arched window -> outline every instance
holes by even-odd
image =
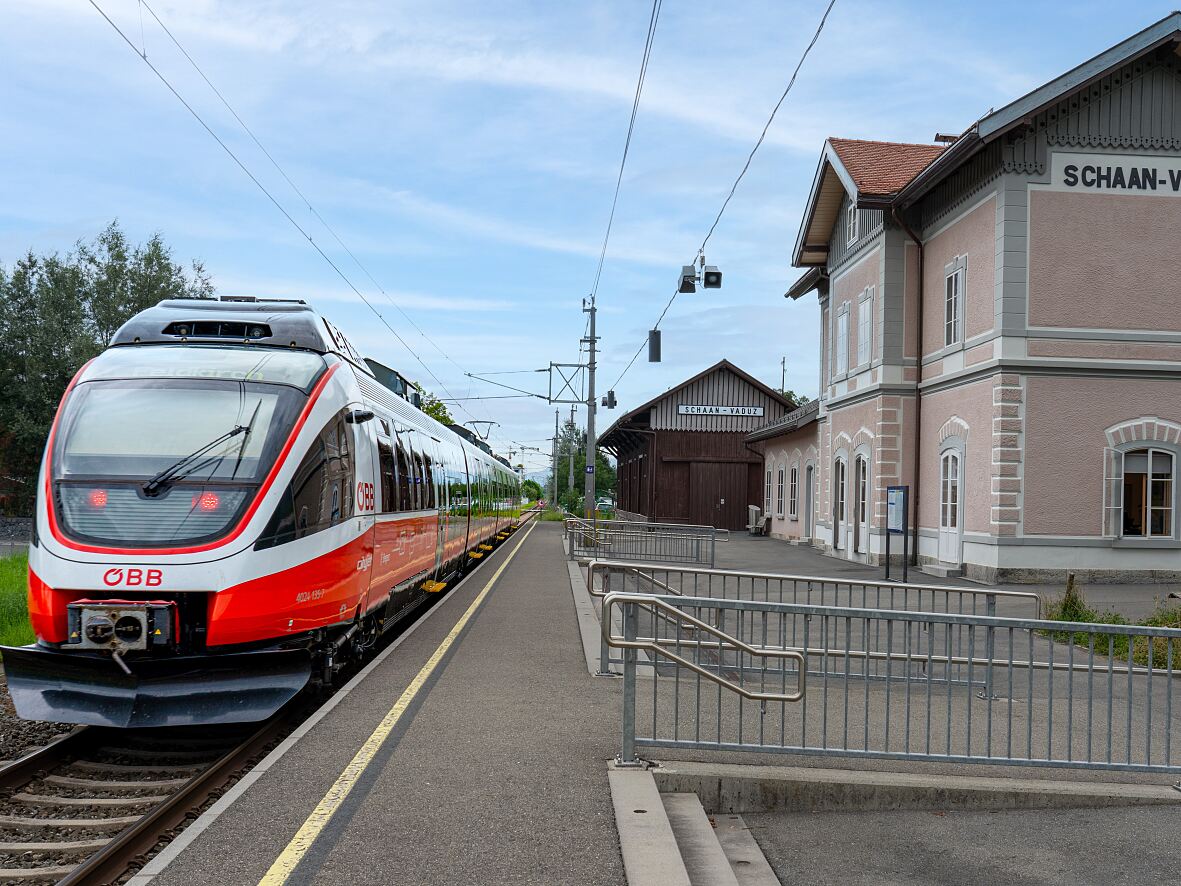
[[[1124,450],[1108,449],[1105,470],[1105,534],[1112,537],[1151,538],[1173,538],[1175,533],[1174,506],[1176,458],[1168,449],[1150,447]]]
[[[785,469],[783,464],[779,464],[777,469],[776,488],[776,516],[780,518],[784,517],[785,485]]]
[[[793,464],[790,470],[789,493],[789,515],[793,520],[798,518],[799,469],[799,464]]]

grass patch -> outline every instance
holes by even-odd
[[[1170,651],[1174,668],[1181,668],[1181,639],[1170,639],[1162,637],[1132,636],[1102,632],[1088,633],[1065,631],[1042,631],[1056,642],[1089,648],[1093,638],[1094,650],[1097,655],[1108,656],[1118,661],[1148,666],[1150,651],[1153,668],[1167,669]],[[1154,627],[1181,628],[1181,606],[1158,606],[1149,616],[1138,622],[1132,622],[1117,612],[1096,610],[1088,604],[1071,574],[1062,598],[1050,602],[1046,616],[1048,620],[1079,623],[1125,625],[1136,624]]]
[[[10,557],[0,558],[0,645],[23,645],[33,642],[35,638],[29,622],[27,607],[27,555],[19,554]]]

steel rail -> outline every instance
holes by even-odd
[[[685,612],[656,596],[613,591],[604,601],[604,617],[602,621],[602,631],[605,642],[614,648],[641,650],[660,655],[751,701],[769,702],[798,702],[804,697],[806,674],[806,658],[795,650],[779,650],[754,647]],[[793,693],[756,692],[722,677],[688,659],[670,652],[660,644],[639,638],[632,640],[614,636],[611,630],[610,609],[618,603],[629,603],[664,610],[701,631],[753,657],[795,660],[799,666],[797,670],[797,690]]]
[[[0,768],[0,792],[19,787],[34,777],[38,771],[57,765],[64,759],[75,754],[89,746],[94,733],[92,727],[80,726],[52,740],[47,744],[11,761]]]
[[[57,886],[101,886],[115,882],[137,856],[149,850],[185,819],[191,811],[200,807],[218,790],[223,787],[272,741],[278,737],[298,716],[290,712],[277,714],[242,742],[192,778],[166,800],[152,808],[135,823],[117,834],[100,850],[83,861],[69,874],[57,881]]]

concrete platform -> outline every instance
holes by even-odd
[[[620,884],[625,882],[605,763],[616,753],[620,698],[617,682],[590,677],[584,661],[560,543],[560,525],[540,523],[517,533],[446,599],[326,716],[249,786],[176,857],[149,867],[135,881],[138,886],[189,886],[194,883],[257,884],[504,560],[514,558],[287,881],[293,884]]]

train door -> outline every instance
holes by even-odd
[[[395,515],[399,510],[395,446],[391,435],[389,421],[377,419],[377,499],[378,513],[375,517],[373,567],[369,604],[371,608],[388,597],[396,583],[398,531],[398,523]]]
[[[377,498],[380,480],[378,475],[377,452],[377,433],[372,411],[364,403],[354,402],[346,406],[345,421],[338,425],[338,454],[343,462],[352,461],[354,485],[353,490],[356,528],[361,539],[361,548],[357,564],[357,577],[361,591],[359,603],[361,611],[367,611],[370,604],[369,592],[373,571],[375,540],[375,515],[378,507]],[[344,496],[341,494],[340,513],[344,513]],[[337,503],[333,501],[333,510],[337,513]]]
[[[424,486],[429,497],[428,506],[435,530],[435,559],[434,570],[437,575],[444,561],[445,545],[445,521],[446,503],[445,468],[439,455],[440,448],[439,441],[433,437],[424,437]]]

